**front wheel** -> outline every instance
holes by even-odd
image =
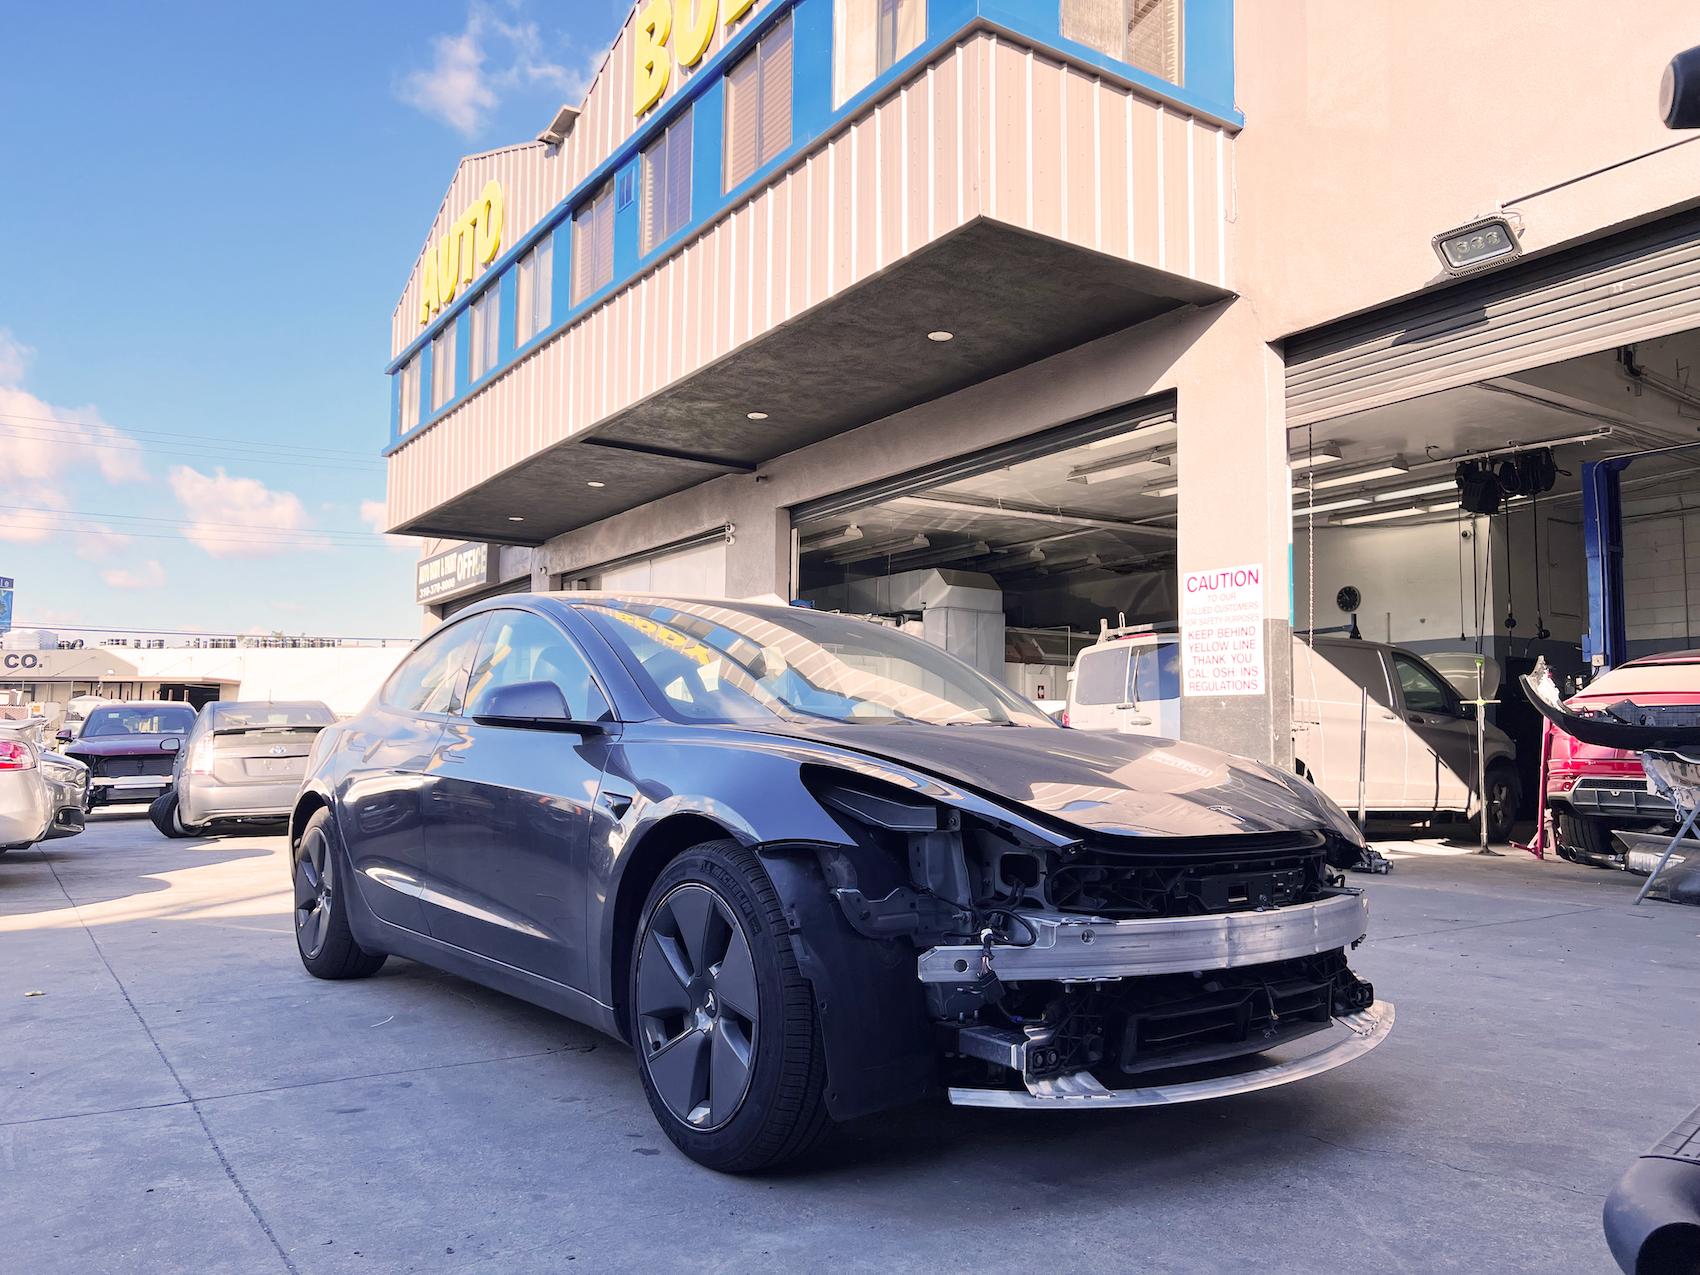
[[[366,951],[354,940],[347,921],[347,905],[340,894],[335,845],[336,830],[329,808],[321,808],[309,819],[293,852],[294,919],[298,950],[304,967],[316,977],[329,980],[360,978],[373,974],[385,963],[386,953]]]
[[[642,1082],[654,1115],[670,1139],[690,1158],[719,1171],[741,1172],[767,1168],[805,1153],[831,1126],[825,1103],[826,1064],[811,988],[799,972],[776,891],[756,856],[731,840],[698,846],[667,866],[651,890],[634,944],[629,987],[632,1035]]]

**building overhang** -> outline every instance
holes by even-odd
[[[533,544],[719,476],[756,468],[765,461],[1184,305],[1210,303],[1229,294],[1217,287],[982,217],[924,245],[879,273],[746,342],[712,363],[394,526],[396,533]]]

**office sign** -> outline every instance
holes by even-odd
[[[423,604],[457,596],[490,584],[491,568],[489,545],[481,543],[472,543],[459,546],[421,560],[416,567],[416,602]]]
[[[1183,573],[1181,584],[1180,614],[1183,663],[1183,691],[1186,696],[1218,696],[1263,695],[1265,688],[1262,567],[1256,564]]]

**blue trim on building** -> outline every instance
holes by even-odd
[[[1212,117],[1238,126],[1244,119],[1234,107],[1233,0],[1183,0],[1183,85],[1172,84],[1060,35],[1060,0],[928,0],[925,32],[919,45],[837,108],[832,107],[832,0],[775,0],[770,7],[751,17],[716,53],[699,64],[683,87],[651,115],[556,206],[485,269],[477,287],[456,297],[384,370],[392,376],[448,322],[458,322],[482,287],[494,280],[510,291],[513,264],[547,233],[555,235],[551,322],[521,348],[511,349],[504,340],[494,377],[539,344],[553,338],[649,266],[772,179],[840,121],[858,115],[899,80],[978,23],[985,21]],[[788,147],[735,188],[724,190],[724,73],[786,14],[794,14],[792,136]],[[641,153],[673,122],[700,104],[693,116],[692,213],[687,225],[647,253],[641,252]],[[571,298],[570,240],[573,212],[624,170],[633,170],[634,201],[615,213],[615,266],[611,282],[578,302]],[[422,419],[410,430],[397,432],[398,416],[392,412],[392,439],[385,456],[458,406],[471,388],[461,376],[455,396],[438,411],[427,410],[429,379],[422,379]],[[456,343],[463,369],[467,344],[462,334]]]
[[[1620,475],[1633,458],[1618,458],[1583,463],[1581,475],[1583,533],[1588,582],[1588,628],[1583,640],[1583,657],[1588,663],[1599,657],[1607,669],[1615,666],[1626,658],[1627,644],[1624,602],[1621,490]]]
[[[497,369],[491,369],[491,375],[511,362],[516,352],[515,343],[517,327],[517,289],[516,276],[513,271],[507,271],[500,276],[497,285],[501,291],[498,303],[499,324]]]

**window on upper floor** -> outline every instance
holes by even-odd
[[[1148,72],[1172,84],[1182,84],[1182,0],[1061,0],[1061,34]]]
[[[420,355],[416,353],[404,363],[397,375],[399,379],[398,390],[399,402],[398,433],[404,433],[418,425],[420,409]]]
[[[572,255],[574,304],[580,302],[611,282],[613,273],[613,185],[611,181],[604,184],[594,196],[574,213]]]
[[[835,0],[834,27],[834,107],[841,105],[921,43],[925,32],[926,10],[925,0]]]
[[[470,306],[470,335],[469,368],[471,380],[477,381],[497,366],[499,353],[499,287],[489,286]]]
[[[644,198],[642,251],[648,252],[684,227],[690,218],[693,138],[693,107],[668,127],[657,141],[643,153]]]
[[[456,363],[455,321],[449,321],[431,341],[432,359],[432,386],[431,403],[433,412],[440,409],[454,397],[456,381]]]
[[[516,347],[522,346],[540,332],[548,328],[552,320],[552,236],[546,235],[520,257],[516,265],[516,308],[515,341]]]
[[[726,73],[726,190],[735,188],[790,145],[792,94],[792,19],[788,14],[762,37],[755,48]]]

